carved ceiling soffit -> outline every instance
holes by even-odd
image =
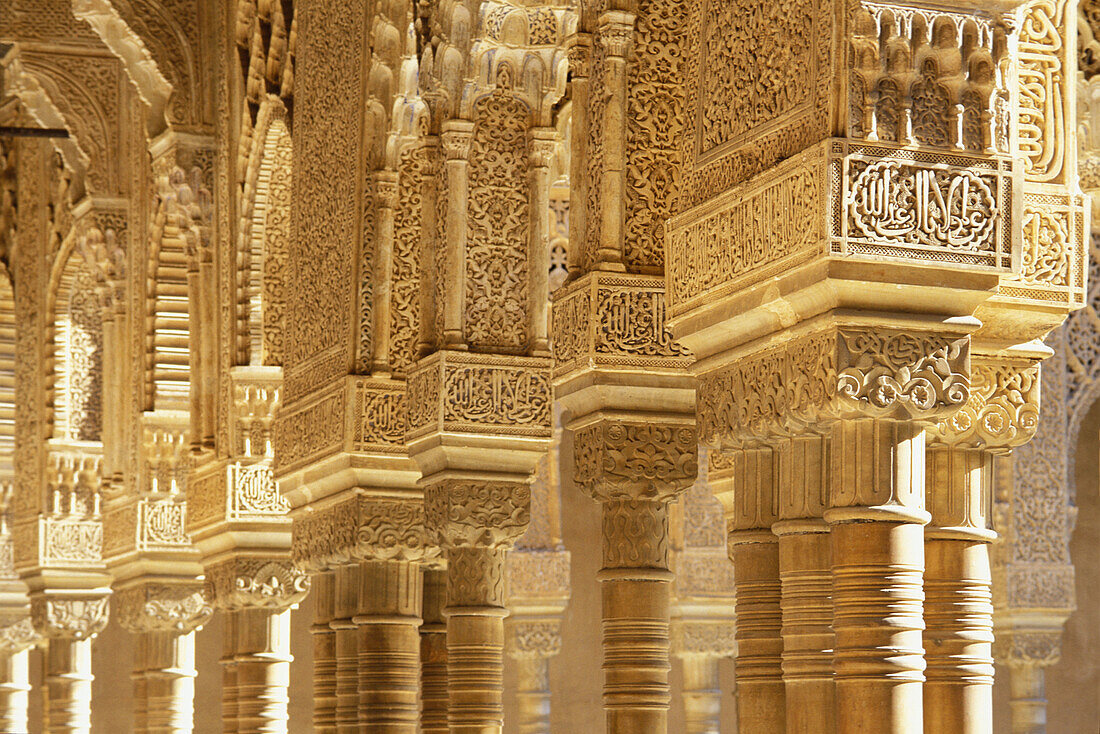
[[[892,328],[877,324],[872,327],[832,327],[795,335],[786,341],[762,347],[700,377],[697,406],[701,443],[711,447],[738,448],[744,444],[765,443],[779,437],[824,430],[835,419],[878,418],[932,422],[956,412],[970,400],[970,339],[966,333]]]

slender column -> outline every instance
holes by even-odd
[[[982,449],[948,448],[927,449],[927,497],[932,520],[925,533],[925,619],[924,646],[927,665],[924,698],[925,732],[949,734],[992,734],[993,640],[993,615],[989,545],[997,535],[988,528],[987,514],[991,499],[992,454]]]
[[[425,734],[448,734],[447,710],[448,704],[447,671],[447,642],[444,609],[447,603],[446,592],[447,577],[445,569],[429,568],[423,570],[423,622],[420,628],[421,672],[421,731]]]
[[[463,120],[451,120],[444,124],[441,140],[446,156],[445,170],[446,180],[445,190],[447,198],[445,231],[447,235],[441,246],[446,248],[444,276],[447,284],[444,296],[442,341],[445,346],[465,349],[464,322],[466,244],[467,238],[468,162],[467,158],[474,124]]]
[[[924,664],[921,634],[924,626],[922,580],[924,565],[923,526],[929,518],[924,509],[924,431],[914,422],[863,419],[838,422],[832,433],[830,509],[824,515],[830,526],[833,573],[837,733],[880,732],[915,734],[923,731],[922,692]]]
[[[608,733],[667,732],[669,702],[671,572],[668,504],[694,481],[696,473],[696,435],[692,422],[677,422],[672,416],[644,423],[597,416],[595,421],[574,428],[574,476],[578,484],[602,506],[603,542],[603,565],[596,578],[601,582],[604,665],[604,704]]]
[[[194,632],[179,634],[173,631],[152,631],[139,633],[137,653],[142,663],[136,666],[133,675],[136,713],[135,732],[170,732],[174,734],[189,734],[193,729],[193,707],[196,672],[195,665]]]
[[[516,696],[518,712],[517,731],[521,734],[550,734],[550,708],[549,661],[546,657],[535,655],[515,657],[515,665],[517,680]]]
[[[50,638],[47,644],[44,667],[44,675],[46,687],[45,729],[53,734],[89,734],[91,729],[92,662],[92,640],[61,637]]]
[[[134,731],[139,734],[152,733],[190,734],[193,729],[193,712],[196,671],[195,666],[195,632],[209,620],[213,612],[200,587],[193,584],[166,584],[141,583],[118,590],[113,599],[114,607],[121,626],[136,636],[137,646],[132,675],[134,696]]]
[[[418,628],[421,623],[421,573],[419,564],[411,561],[395,561],[372,560],[359,563],[359,610],[353,620],[358,627],[358,683],[360,732],[385,732],[415,734],[418,730],[418,706],[420,643]]]
[[[699,654],[678,655],[681,664],[683,679],[682,693],[684,702],[685,724],[684,734],[720,734],[721,694],[719,682],[718,656]]]
[[[315,614],[314,623],[311,629],[313,640],[313,726],[315,734],[334,734],[336,729],[335,711],[336,707],[336,659],[335,634],[331,626],[334,613],[335,571],[324,571],[313,575],[311,580]]]
[[[528,134],[529,155],[530,201],[529,291],[528,295],[531,327],[529,355],[549,355],[548,331],[549,327],[549,245],[550,165],[555,146],[556,130],[552,128],[532,128]]]
[[[335,573],[335,590],[333,619],[330,625],[334,631],[336,668],[335,683],[336,707],[335,711],[336,731],[342,734],[353,734],[359,731],[359,716],[358,671],[359,658],[358,635],[354,620],[358,607],[358,564],[338,566]]]
[[[32,596],[31,609],[35,629],[47,639],[44,661],[45,696],[44,709],[44,729],[52,734],[90,734],[92,680],[92,640],[106,626],[108,615],[107,597],[84,599],[58,598],[36,598]]]
[[[503,723],[503,656],[504,638],[503,621],[507,613],[504,603],[502,578],[505,552],[503,548],[457,547],[447,549],[448,573],[448,604],[446,608],[449,709],[449,725],[451,734],[470,734],[501,731]]]
[[[303,599],[309,588],[307,577],[285,560],[240,557],[206,568],[206,576],[217,605],[227,610],[225,648],[223,653],[224,677],[227,690],[223,693],[223,719],[225,730],[243,734],[286,734],[288,718],[288,690],[290,670],[290,611]]]
[[[1010,670],[1010,692],[1011,734],[1045,734],[1047,719],[1046,714],[1045,673],[1044,668],[1037,665],[1013,665]]]
[[[291,657],[289,650],[290,644],[290,609],[244,608],[234,616],[237,627],[236,673],[237,695],[237,730],[242,733],[261,732],[268,734],[285,734],[288,720],[288,691]]]
[[[442,479],[426,487],[424,501],[427,526],[438,534],[447,562],[447,604],[445,608],[447,647],[448,722],[450,734],[500,734],[503,726],[503,671],[505,600],[505,559],[507,548],[525,531],[530,519],[530,489],[526,482]]]
[[[711,451],[710,484],[726,511],[729,553],[734,565],[736,632],[737,711],[739,730],[743,734],[781,734],[786,731],[786,706],[782,662],[783,647],[779,539],[769,530],[775,519],[775,463],[772,449],[753,448],[740,451]]]
[[[782,665],[786,705],[786,731],[790,734],[831,734],[835,728],[835,685],[833,675],[832,588],[830,542],[827,525],[823,519],[828,488],[827,439],[819,435],[795,438],[782,442],[776,453],[778,473],[779,521],[771,527],[778,539],[783,641]]]
[[[670,699],[669,680],[670,663],[669,658],[670,591],[672,575],[669,569],[667,501],[622,499],[603,502],[603,565],[597,577],[601,584],[604,660],[604,704],[609,732],[666,732]]]
[[[29,618],[25,617],[0,629],[0,732],[27,732],[29,695],[31,688],[29,677],[29,657],[30,649],[39,639],[38,633],[34,630]]]
[[[561,643],[559,618],[535,615],[510,618],[507,624],[507,654],[513,660],[516,682],[516,699],[518,712],[517,731],[521,734],[550,734],[550,700],[549,659],[560,652]]]
[[[394,228],[395,207],[397,198],[397,174],[391,171],[377,171],[374,175],[375,180],[377,212],[375,271],[373,275],[373,294],[375,314],[373,319],[374,329],[372,344],[373,351],[372,364],[372,374],[377,377],[389,376],[390,368],[389,362],[391,313],[391,291],[393,268]]]
[[[31,687],[29,679],[29,648],[0,656],[0,731],[9,732],[28,732],[28,704]]]

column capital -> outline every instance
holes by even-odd
[[[474,122],[458,119],[445,121],[440,137],[441,143],[447,160],[466,160],[469,154],[469,147],[474,133]]]
[[[930,325],[898,326],[896,322],[852,324],[798,332],[731,354],[712,370],[700,371],[697,408],[703,444],[734,447],[747,443],[772,441],[777,437],[820,432],[837,420],[881,419],[929,422],[945,418],[964,406],[970,397],[970,332],[979,325],[970,318],[934,327]]]
[[[425,513],[428,527],[437,533],[440,545],[452,548],[468,547],[501,549],[509,546],[524,533],[530,521],[530,486],[524,482],[490,481],[447,479],[432,484],[425,489]]]
[[[309,591],[309,576],[298,569],[287,560],[264,558],[245,557],[227,560],[206,568],[207,595],[218,607],[228,610],[237,610],[251,608],[265,608],[277,611],[285,610],[301,602]]]
[[[629,499],[669,501],[695,482],[697,471],[697,440],[694,422],[689,416],[678,416],[622,419],[595,414],[595,420],[574,428],[574,481],[588,494],[598,501]]]
[[[95,636],[105,628],[108,621],[108,599],[107,595],[83,597],[65,596],[36,596],[31,598],[31,617],[35,630],[45,637],[84,640]]]
[[[967,400],[959,410],[944,420],[929,425],[926,429],[928,447],[947,447],[983,449],[997,453],[1004,453],[1031,440],[1038,428],[1040,399],[1040,368],[1038,359],[1011,359],[975,354],[971,360],[970,394]]]
[[[597,40],[605,46],[609,56],[625,58],[629,56],[634,44],[634,32],[635,14],[622,11],[607,11],[601,15],[598,21]]]
[[[0,628],[0,655],[11,655],[22,651],[34,645],[41,639],[41,635],[35,628],[30,618],[26,617]]]
[[[118,620],[124,628],[133,633],[165,631],[186,634],[200,629],[213,615],[213,607],[205,596],[203,587],[199,584],[169,584],[142,583],[115,593],[113,602]]]

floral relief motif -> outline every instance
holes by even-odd
[[[855,404],[859,410],[880,417],[900,412],[911,419],[931,417],[946,412],[952,412],[966,403],[970,396],[969,371],[969,342],[967,338],[933,337],[900,332],[891,333],[881,330],[839,331],[838,352],[837,396],[845,403]]]
[[[424,524],[424,507],[422,502],[409,500],[373,500],[361,499],[359,505],[359,523],[356,529],[356,553],[359,557],[380,560],[421,560],[431,554]]]
[[[604,568],[645,568],[668,569],[670,556],[668,502],[657,499],[632,499],[621,498],[602,502],[602,536]]]
[[[694,425],[650,423],[636,424],[617,421],[602,420],[574,432],[574,481],[594,498],[603,500],[634,497],[667,500],[694,482],[697,470],[696,435]]]
[[[81,640],[90,638],[102,631],[106,626],[108,619],[108,597],[79,598],[61,597],[38,597],[31,600],[31,617],[35,630],[44,636],[66,638]]]
[[[1040,386],[1039,365],[998,364],[985,359],[975,358],[971,374],[970,397],[960,410],[951,415],[947,420],[929,427],[926,434],[929,445],[940,443],[961,447],[986,448],[991,450],[1006,449],[1023,444],[1034,436],[1039,424],[1039,392]]]
[[[709,1],[703,11],[704,22],[700,81],[699,142],[701,155],[738,140],[758,129],[772,124],[808,103],[814,93],[814,67],[816,60],[813,46],[817,13],[810,0],[787,0],[777,3],[760,0],[732,3]]]
[[[417,343],[420,331],[421,306],[420,302],[421,236],[424,179],[429,166],[430,149],[420,144],[402,151],[399,172],[399,192],[394,213],[393,264],[391,291],[391,334],[390,367],[395,374],[404,375],[417,357]]]
[[[440,545],[450,548],[470,547],[489,548],[503,548],[511,544],[522,535],[530,521],[530,489],[527,484],[507,482],[486,482],[455,480],[445,480],[425,488],[425,507],[426,527],[438,536]]]
[[[507,91],[499,89],[477,105],[477,121],[470,146],[469,179],[468,232],[465,267],[466,277],[466,335],[470,345],[485,348],[523,349],[527,344],[529,206],[527,192],[527,108]]]

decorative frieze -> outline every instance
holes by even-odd
[[[670,220],[668,273],[670,314],[678,316],[701,304],[747,288],[808,262],[832,258],[923,263],[949,263],[1006,274],[1019,271],[1018,190],[1023,183],[1008,156],[971,156],[958,152],[935,153],[833,139],[800,153],[772,169]]]
[[[688,352],[673,339],[665,324],[664,278],[596,272],[568,284],[555,294],[552,337],[555,351],[554,379],[560,382],[579,372],[594,369],[620,369],[627,367],[638,369],[683,370],[689,362]]]
[[[496,435],[528,436],[549,439],[551,418],[551,391],[548,360],[537,358],[509,357],[447,351],[440,351],[418,362],[408,379],[409,421],[407,439],[411,441],[435,431],[451,433],[492,433]]]

